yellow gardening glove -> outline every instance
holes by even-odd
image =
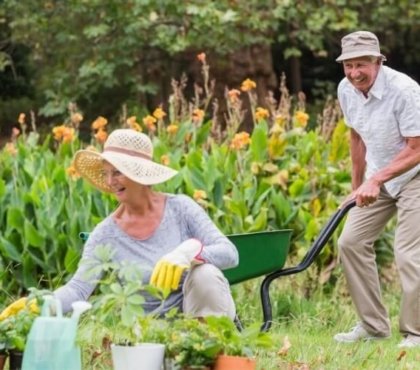
[[[200,241],[196,239],[188,239],[182,243],[171,252],[163,256],[157,263],[151,276],[150,283],[152,285],[163,290],[175,290],[178,288],[183,272],[195,265],[204,263],[203,259],[200,255],[202,251],[203,247]]]
[[[15,315],[23,309],[24,309],[27,304],[27,299],[26,297],[22,297],[12,303],[1,312],[0,317],[0,321]],[[35,299],[34,299],[29,302],[29,308],[31,312],[35,313],[39,313],[39,308],[37,304]]]

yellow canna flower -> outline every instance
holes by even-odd
[[[275,117],[275,124],[281,127],[284,127],[286,122],[286,119],[280,114]]]
[[[107,125],[108,121],[107,119],[101,116],[99,116],[92,124],[91,126],[93,130],[98,130],[102,129]]]
[[[258,175],[261,171],[261,164],[257,162],[252,162],[251,165],[251,171],[254,175]]]
[[[175,124],[171,124],[166,128],[168,129],[166,129],[169,134],[174,134],[178,131],[179,127],[179,126]]]
[[[256,83],[252,80],[248,78],[247,79],[243,81],[241,85],[241,89],[243,92],[247,92],[252,90],[256,88]]]
[[[265,119],[269,117],[269,112],[268,110],[261,107],[257,107],[256,110],[255,114],[255,118],[257,122]]]
[[[277,158],[283,155],[287,145],[287,141],[283,135],[271,135],[268,141],[268,151],[270,158]]]
[[[193,198],[197,201],[204,199],[207,199],[207,194],[204,190],[196,189],[193,194]]]
[[[202,110],[197,108],[193,110],[192,117],[193,122],[195,122],[197,123],[202,121],[204,117],[205,112]]]
[[[162,155],[160,159],[160,161],[163,165],[168,166],[170,163],[170,159],[168,155]]]
[[[302,111],[298,110],[299,111],[296,111],[294,116],[296,124],[296,126],[304,128],[305,127],[306,127],[309,117],[310,116],[306,113]]]
[[[158,120],[159,120],[163,119],[166,115],[166,113],[159,107],[155,109],[152,115]]]
[[[242,132],[235,134],[234,138],[233,138],[231,143],[230,148],[235,150],[239,150],[243,148],[247,145],[251,143],[251,141],[249,133],[245,132]]]

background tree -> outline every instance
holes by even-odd
[[[62,117],[70,101],[77,102],[88,118],[99,112],[110,117],[120,113],[121,106],[125,104],[133,111],[154,106],[166,101],[171,89],[171,79],[187,72],[190,87],[202,77],[194,55],[206,51],[218,84],[216,96],[223,95],[225,85],[232,89],[248,76],[258,82],[260,98],[277,88],[281,74],[286,72],[292,94],[303,90],[312,102],[329,94],[335,94],[335,88],[342,75],[341,66],[333,61],[339,52],[340,39],[345,33],[358,29],[368,29],[378,34],[391,64],[418,78],[419,48],[416,38],[419,27],[420,5],[412,0],[368,0],[362,3],[355,0],[228,0],[212,1],[190,0],[181,2],[173,0],[130,0],[123,2],[116,0],[71,0],[65,1],[45,0],[3,0],[0,4],[1,38],[8,41],[0,45],[0,66],[4,66],[0,79],[4,90],[4,80],[16,81],[11,89],[15,94],[2,97],[5,112],[17,95],[34,99],[33,108],[46,117]],[[25,46],[28,53],[12,53],[9,46]],[[17,81],[23,81],[28,87],[22,91]],[[23,62],[25,68],[17,71],[16,67]]]

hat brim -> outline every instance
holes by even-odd
[[[336,59],[337,62],[342,62],[342,61],[356,58],[360,57],[367,56],[381,57],[382,61],[386,61],[386,57],[382,54],[372,51],[355,51],[353,52],[343,53],[337,58]]]
[[[163,183],[179,173],[175,170],[147,159],[140,158],[112,151],[100,153],[89,150],[80,150],[75,154],[74,161],[75,168],[80,175],[98,189],[105,192],[114,192],[114,189],[107,185],[105,176],[103,170],[103,165],[104,161],[108,162],[112,165],[128,178],[137,183],[144,185],[153,185]]]

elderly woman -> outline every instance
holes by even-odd
[[[55,296],[61,301],[64,311],[69,311],[73,302],[80,300],[87,300],[96,287],[95,281],[86,279],[86,261],[95,257],[95,248],[100,245],[110,245],[115,252],[112,257],[118,262],[127,260],[136,263],[143,268],[143,284],[149,283],[170,292],[164,303],[148,295],[144,307],[146,313],[158,309],[161,314],[175,307],[195,317],[204,317],[210,315],[224,315],[233,319],[235,315],[235,308],[229,285],[221,270],[236,266],[238,262],[238,254],[236,248],[219,230],[200,206],[187,196],[162,193],[153,190],[151,186],[168,180],[176,175],[176,171],[153,161],[153,146],[148,136],[130,129],[119,129],[112,132],[106,142],[102,153],[86,150],[80,150],[75,154],[74,165],[81,176],[101,191],[113,193],[117,197],[119,204],[115,210],[94,228],[85,244],[79,268],[69,282],[55,291]]]

